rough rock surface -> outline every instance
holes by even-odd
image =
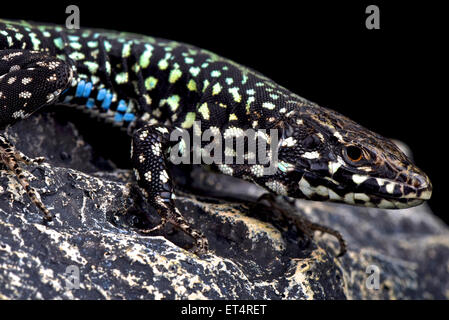
[[[296,201],[298,214],[340,231],[347,241],[349,251],[344,257],[335,258],[339,245],[333,237],[316,233],[314,241],[306,241],[294,227],[283,229],[256,218],[258,213],[241,204],[233,204],[188,196],[178,197],[178,206],[188,219],[208,237],[212,252],[199,257],[181,248],[189,243],[189,239],[167,227],[157,236],[142,235],[137,227],[154,225],[159,219],[127,182],[132,181],[129,170],[121,170],[97,156],[71,123],[57,122],[52,114],[41,114],[24,121],[7,130],[6,135],[22,151],[30,156],[46,156],[47,162],[38,166],[28,166],[31,184],[40,191],[43,201],[56,216],[51,223],[43,223],[41,214],[22,191],[14,177],[4,170],[0,170],[0,299],[331,299],[447,299],[449,295],[449,230],[425,205],[401,211],[392,211],[304,201]],[[373,269],[379,271],[379,286],[377,290],[366,285]],[[68,266],[79,268],[79,281],[68,282],[76,273],[66,273]],[[143,218],[146,213],[152,224],[147,224]]]

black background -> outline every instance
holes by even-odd
[[[77,4],[81,11],[81,27],[95,27],[140,33],[189,43],[209,50],[257,70],[296,93],[323,106],[331,107],[367,127],[385,136],[401,140],[411,147],[415,161],[431,178],[434,188],[433,197],[429,202],[434,212],[449,223],[449,217],[444,214],[449,165],[447,133],[449,124],[446,110],[448,106],[445,95],[448,85],[447,32],[443,7],[427,2],[415,3],[408,1],[369,1],[292,1],[288,2],[274,1],[195,1],[125,1],[116,2],[72,1],[45,2],[1,1],[0,17],[65,24],[65,7],[70,4]],[[367,30],[365,26],[365,9],[370,3],[380,7],[380,30]]]

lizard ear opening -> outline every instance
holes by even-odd
[[[294,132],[294,127],[289,123],[287,121],[281,120],[282,121],[278,121],[274,127],[274,128],[279,130],[279,136],[281,141],[293,136]]]

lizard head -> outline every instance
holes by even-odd
[[[430,198],[432,190],[432,186],[428,177],[409,160],[407,156],[391,141],[359,125],[337,112],[314,105],[302,105],[290,115],[288,120],[281,122],[281,137],[278,152],[278,173],[285,176],[279,181],[287,181],[288,185],[285,189],[289,196],[297,198],[307,198],[313,200],[323,200],[383,208],[403,208],[415,206]]]

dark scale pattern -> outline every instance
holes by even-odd
[[[62,91],[67,88],[72,78],[72,70],[62,61],[36,51],[9,50],[2,50],[0,56],[0,105],[4,107],[0,109],[0,128],[5,128],[6,126],[26,117],[36,110],[44,105],[55,101]]]
[[[368,130],[332,110],[321,107],[298,96],[256,72],[205,50],[181,43],[139,35],[95,29],[68,30],[60,26],[46,25],[0,20],[0,124],[3,128],[25,117],[45,105],[56,101],[68,106],[74,106],[98,118],[121,128],[134,137],[132,158],[138,184],[162,217],[163,223],[169,222],[195,239],[197,252],[207,251],[207,241],[200,233],[189,226],[175,206],[172,182],[167,167],[167,153],[173,145],[167,142],[167,138],[173,130],[195,131],[195,121],[201,121],[201,131],[208,129],[226,139],[235,139],[232,150],[226,149],[224,143],[219,151],[235,160],[233,150],[248,140],[245,129],[259,130],[256,137],[265,141],[265,152],[274,147],[269,159],[275,170],[266,175],[264,163],[247,161],[256,155],[245,149],[244,163],[219,163],[215,166],[223,173],[255,182],[273,193],[292,197],[386,208],[403,208],[420,204],[430,197],[432,188],[430,181],[390,140]],[[26,162],[24,157],[1,136],[0,156],[2,161],[18,178],[33,200],[48,217],[49,213],[19,171],[18,162]],[[276,147],[275,138],[270,129],[280,137],[280,143]],[[178,146],[178,152],[189,155]],[[278,155],[278,162],[274,162],[273,155]],[[201,147],[205,147],[208,142],[202,142]]]

